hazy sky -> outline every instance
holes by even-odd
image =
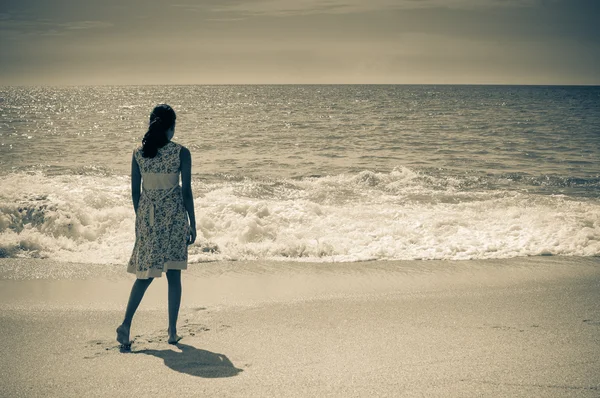
[[[199,84],[278,83],[478,83],[521,84],[600,84],[600,0],[196,0],[101,0],[3,0],[0,4],[0,85],[33,84]]]

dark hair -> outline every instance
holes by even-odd
[[[160,148],[167,144],[169,141],[165,133],[175,125],[176,115],[173,109],[168,104],[159,104],[154,109],[150,115],[150,122],[149,127],[142,141],[142,156],[148,158],[154,158]]]

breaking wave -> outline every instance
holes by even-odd
[[[191,262],[259,259],[326,262],[407,259],[442,259],[455,260],[547,255],[600,256],[600,203],[597,198],[575,198],[563,195],[545,195],[526,191],[501,189],[488,181],[454,177],[438,177],[402,167],[388,173],[362,172],[353,174],[295,179],[263,180],[245,178],[195,179],[194,184],[198,239],[189,252]],[[114,264],[127,263],[134,241],[134,213],[131,203],[128,177],[101,171],[60,175],[20,172],[4,175],[0,197],[0,257],[39,257],[63,261]],[[597,181],[563,180],[563,184],[597,184]],[[547,182],[554,185],[562,181],[554,179]],[[520,177],[502,176],[505,181]]]

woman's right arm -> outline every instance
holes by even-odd
[[[131,190],[132,200],[135,212],[137,214],[141,191],[141,174],[138,163],[135,158],[135,149],[132,156],[131,171]]]

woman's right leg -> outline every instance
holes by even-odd
[[[133,285],[130,295],[123,323],[117,330],[117,340],[122,344],[129,344],[129,332],[132,320],[135,313],[148,287],[154,279],[152,277],[147,279],[136,279]]]

